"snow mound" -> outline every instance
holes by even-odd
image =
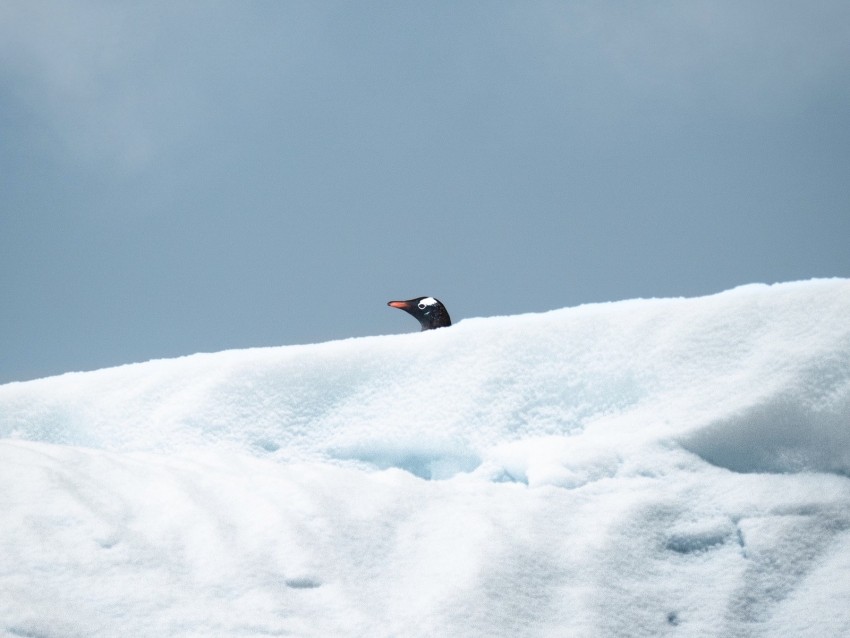
[[[523,316],[469,319],[437,331],[296,346],[203,354],[0,386],[0,588],[0,630],[11,636],[467,635],[472,636],[820,636],[849,634],[850,550],[850,280],[746,286],[705,298],[637,300],[591,305]]]

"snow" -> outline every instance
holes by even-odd
[[[447,329],[315,344],[195,355],[0,386],[0,635],[13,637],[140,636],[705,636],[814,637],[850,635],[850,295],[850,280],[833,279],[742,287],[704,298],[633,300],[518,316],[466,319]]]

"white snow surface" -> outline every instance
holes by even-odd
[[[850,280],[835,279],[742,287],[704,298],[633,300],[518,316],[468,319],[446,329],[316,344],[202,354],[0,386],[0,635],[26,638],[272,636],[622,636],[813,637],[850,635]]]

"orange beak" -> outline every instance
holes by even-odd
[[[386,305],[396,308],[403,309],[407,309],[409,306],[406,302],[402,301],[391,301]]]

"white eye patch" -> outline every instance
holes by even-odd
[[[418,306],[419,310],[423,310],[427,307],[435,305],[439,302],[431,297],[426,297],[419,301]]]

